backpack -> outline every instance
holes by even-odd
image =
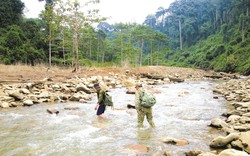
[[[112,95],[111,97],[108,93],[104,92],[104,105],[113,107],[113,106]]]
[[[146,90],[145,90],[142,97],[141,106],[148,108],[149,108],[155,105],[156,104],[156,100],[155,95],[150,92]]]

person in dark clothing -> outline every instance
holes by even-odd
[[[106,106],[104,104],[104,95],[105,91],[101,89],[99,84],[94,84],[94,87],[97,93],[97,97],[98,101],[95,107],[95,110],[97,110],[96,115],[100,118],[105,118],[104,114]]]

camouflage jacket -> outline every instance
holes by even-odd
[[[141,104],[142,98],[144,94],[144,90],[145,92],[144,88],[140,88],[139,90],[136,90],[135,95],[135,106],[137,110],[141,108],[142,107]]]

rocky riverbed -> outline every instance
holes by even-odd
[[[219,136],[211,141],[210,147],[214,150],[212,152],[196,151],[187,151],[186,155],[190,156],[197,155],[201,156],[210,155],[218,155],[222,156],[227,155],[233,155],[242,156],[250,154],[250,114],[250,77],[240,78],[240,74],[215,73],[217,72],[185,68],[157,67],[142,67],[138,68],[110,68],[88,69],[83,69],[74,74],[68,70],[54,70],[50,69],[36,70],[24,73],[16,71],[9,72],[5,70],[0,70],[1,74],[0,83],[0,109],[11,109],[11,107],[30,106],[37,104],[65,102],[72,101],[82,103],[91,100],[95,96],[93,86],[94,83],[100,83],[102,87],[108,90],[115,88],[119,88],[124,87],[128,88],[128,92],[133,93],[133,88],[135,81],[139,80],[148,86],[165,84],[166,83],[180,83],[184,81],[197,80],[216,80],[225,81],[213,89],[216,98],[219,96],[224,96],[232,110],[221,115],[227,119],[221,119],[221,117],[215,118],[212,120],[210,126],[226,133],[224,136]],[[164,155],[168,155],[167,151]]]

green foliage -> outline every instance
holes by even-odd
[[[250,16],[247,14],[250,7],[250,1],[238,0],[178,0],[171,4],[169,8],[165,9],[161,7],[157,10],[155,14],[148,15],[143,25],[126,23],[128,24],[119,23],[112,25],[106,23],[102,23],[103,29],[96,29],[89,24],[95,22],[99,22],[104,19],[94,17],[99,10],[92,10],[86,14],[79,11],[81,1],[63,3],[66,1],[56,0],[52,1],[46,0],[45,10],[40,19],[25,19],[21,17],[24,6],[20,0],[6,0],[0,2],[0,63],[10,64],[21,63],[34,65],[37,63],[53,62],[51,63],[64,66],[77,66],[77,62],[82,66],[94,67],[117,66],[163,65],[190,67],[195,67],[207,69],[212,69],[216,71],[250,73]],[[90,2],[98,2],[98,0],[91,0]],[[65,14],[70,11],[73,14]]]
[[[24,7],[24,3],[20,0],[1,0],[0,3],[0,27],[5,28],[11,25],[16,24],[18,24],[17,25],[21,23],[22,19],[21,17],[22,17]]]
[[[212,69],[216,71],[233,72],[240,72],[245,74],[249,74],[249,61],[250,55],[249,51],[250,35],[249,36],[250,28],[250,19],[247,13],[250,6],[249,1],[227,0],[229,1],[217,0],[213,1],[207,0],[192,0],[188,1],[184,0],[178,0],[171,4],[170,7],[161,13],[161,18],[165,14],[171,14],[165,17],[165,23],[158,22],[156,28],[166,33],[170,38],[169,46],[173,51],[167,54],[167,65],[204,68],[205,69]],[[181,28],[182,32],[182,39],[184,47],[182,50],[178,48],[179,46],[180,38],[178,30]],[[179,18],[181,21],[181,25],[176,24]]]

